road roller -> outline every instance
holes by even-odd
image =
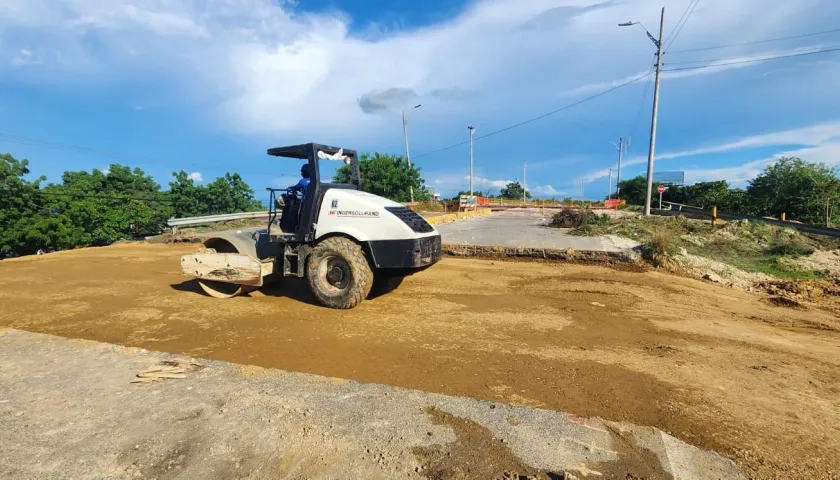
[[[421,216],[403,204],[363,191],[357,151],[315,143],[269,148],[268,155],[308,162],[309,184],[303,188],[266,189],[269,195],[269,216],[266,228],[214,233],[203,241],[198,252],[181,256],[181,270],[184,275],[195,278],[203,291],[216,298],[232,298],[260,288],[274,279],[290,277],[304,278],[318,302],[327,308],[351,309],[366,299],[385,294],[397,288],[405,277],[430,267],[441,259],[441,237],[438,231]],[[351,168],[352,183],[333,183],[321,179],[320,161],[341,162]]]

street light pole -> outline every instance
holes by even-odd
[[[527,164],[523,164],[523,201],[527,203]]]
[[[469,193],[471,197],[473,194],[473,138],[475,126],[468,126],[469,134]]]
[[[645,203],[645,216],[650,216],[653,178],[656,136],[659,96],[660,78],[662,66],[664,23],[664,18],[665,8],[662,6],[661,13],[659,35],[657,40],[640,22],[626,22],[618,26],[628,26],[638,24],[644,28],[648,36],[657,47],[657,55],[654,89],[651,123],[649,150],[647,172],[647,189]]]
[[[410,157],[409,148],[408,133],[407,128],[408,118],[406,114],[404,109],[402,112],[402,118],[404,138],[405,153],[409,168],[410,171],[412,167]],[[412,210],[414,205],[414,198],[413,185],[409,184],[410,192],[410,202]],[[416,109],[422,106],[421,104],[418,104],[411,109]]]
[[[620,137],[618,147],[618,164],[616,184],[616,199],[620,199],[620,181],[621,167],[623,156],[623,152],[624,146],[623,137]]]

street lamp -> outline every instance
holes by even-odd
[[[652,185],[654,166],[655,147],[656,137],[659,95],[660,77],[662,65],[664,22],[664,14],[665,10],[663,6],[661,12],[659,35],[658,39],[653,36],[641,22],[627,22],[618,24],[618,26],[623,27],[638,25],[644,29],[647,35],[657,48],[657,55],[655,79],[651,124],[647,174],[647,192],[645,202],[645,216],[649,216],[651,208]]]
[[[408,118],[406,114],[404,109],[402,112],[402,117],[404,137],[405,153],[409,168],[411,171],[412,167],[410,158],[409,147],[408,135],[407,128]],[[414,200],[413,187],[410,183],[409,187],[410,189],[410,202],[413,210]],[[422,104],[418,104],[411,108],[411,110],[416,109],[422,106]]]
[[[473,194],[473,139],[474,131],[476,127],[472,125],[468,126],[469,134],[469,193],[471,197]]]

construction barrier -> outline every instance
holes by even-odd
[[[461,195],[459,198],[459,210],[471,210],[477,207],[485,207],[490,205],[490,201],[489,198],[473,195]]]
[[[434,225],[452,222],[468,218],[472,218],[476,216],[485,215],[491,213],[491,208],[476,208],[472,210],[462,212],[439,215],[426,218],[426,220],[429,224]]]

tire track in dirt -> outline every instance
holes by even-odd
[[[635,273],[590,266],[448,259],[433,268],[407,279],[397,291],[342,312],[320,308],[301,282],[289,281],[239,299],[209,299],[178,275],[178,255],[195,250],[193,245],[120,245],[0,263],[0,277],[17,279],[0,290],[1,326],[317,374],[550,409],[655,426],[703,448],[711,448],[732,457],[756,478],[823,477],[840,470],[840,394],[835,386],[840,384],[840,334],[828,331],[791,332],[760,320],[829,321],[822,312],[781,309],[762,301],[759,296],[655,272]]]

